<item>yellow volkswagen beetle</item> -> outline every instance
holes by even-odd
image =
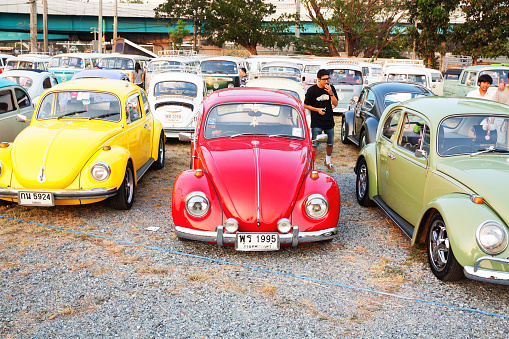
[[[165,137],[161,124],[151,113],[146,94],[140,87],[124,81],[94,78],[74,80],[57,85],[43,94],[34,112],[30,126],[21,132],[13,143],[0,142],[0,205],[9,201],[30,206],[78,205],[92,203],[109,198],[114,209],[131,209],[136,184],[149,168],[161,169],[164,165]]]

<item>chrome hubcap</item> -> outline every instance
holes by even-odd
[[[344,121],[342,124],[341,131],[341,137],[343,140],[347,137],[345,135],[346,127]]]
[[[125,184],[125,191],[128,203],[132,203],[131,202],[133,198],[134,186],[134,182],[132,170],[129,166],[126,171]]]
[[[450,246],[445,225],[442,220],[437,220],[431,225],[429,247],[429,251],[433,267],[438,271],[442,271],[445,267],[447,263]]]
[[[358,180],[358,194],[361,199],[365,196],[367,188],[367,169],[365,164],[363,164],[359,169],[357,182]]]

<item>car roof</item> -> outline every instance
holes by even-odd
[[[384,68],[384,73],[396,72],[406,74],[404,73],[419,74],[426,74],[427,71],[422,67],[414,66],[388,66]]]
[[[236,88],[223,89],[214,92],[204,99],[204,110],[206,111],[214,105],[231,102],[258,102],[271,103],[271,102],[291,105],[299,107],[303,104],[291,94],[285,92],[273,89],[261,88],[238,87]]]
[[[19,85],[12,81],[7,79],[1,78],[0,79],[0,88],[5,87],[12,86],[14,85],[19,87]]]
[[[127,81],[103,78],[83,78],[81,79],[71,80],[59,84],[48,90],[53,91],[53,90],[66,91],[87,90],[94,91],[94,90],[101,91],[128,94],[134,89],[138,89],[140,88],[136,85]]]
[[[377,82],[370,84],[364,87],[370,88],[374,90],[383,92],[387,93],[394,92],[412,91],[419,92],[431,92],[427,88],[423,86],[418,84],[401,81],[385,81],[381,82]]]
[[[495,65],[477,65],[473,66],[470,66],[464,69],[467,71],[476,71],[491,70],[495,69],[502,70],[509,70],[509,67],[507,66]]]
[[[117,70],[99,69],[91,69],[87,70],[84,70],[79,72],[74,75],[73,75],[72,79],[95,78],[100,78],[119,79],[126,78],[127,74],[123,72]]]
[[[2,75],[19,76],[19,75],[24,76],[34,77],[38,74],[41,74],[41,76],[54,76],[54,74],[44,70],[36,69],[10,69],[8,70],[3,72]]]

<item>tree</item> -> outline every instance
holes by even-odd
[[[432,67],[436,65],[435,53],[438,52],[445,55],[445,43],[452,37],[452,28],[450,24],[450,15],[457,7],[459,0],[417,0],[408,2],[409,18],[412,26],[409,30],[410,36],[414,39],[415,49],[418,55],[426,61],[428,67]]]
[[[175,46],[176,49],[180,49],[181,44],[182,45],[185,35],[190,33],[190,31],[186,29],[185,28],[185,24],[182,20],[178,20],[176,27],[173,28],[169,30],[169,35],[172,42]]]
[[[290,16],[282,16],[276,19],[267,19],[275,13],[275,6],[272,4],[267,4],[262,0],[215,0],[210,4],[205,13],[205,19],[203,25],[202,32],[208,35],[216,45],[221,46],[226,42],[233,42],[245,48],[253,55],[257,54],[256,47],[259,45],[267,47],[273,47],[278,40],[279,35],[285,33],[289,27],[295,25],[295,20]]]
[[[497,0],[468,0],[462,2],[461,7],[462,11],[465,16],[465,22],[454,27],[454,40],[460,47],[461,54],[472,56],[474,65],[476,64],[479,57],[495,58],[502,55],[507,56],[508,54],[509,19],[509,5],[507,1]]]
[[[329,56],[333,57],[335,56],[339,56],[339,53],[333,41],[333,35],[329,29],[329,25],[331,24],[330,19],[326,19],[326,16],[330,18],[330,0],[303,0],[302,2],[305,7],[312,22],[318,26],[322,29],[323,34],[316,34],[320,39],[326,43],[329,51]]]
[[[193,49],[197,51],[197,38],[200,33],[200,29],[203,23],[205,16],[205,10],[212,2],[212,0],[166,0],[166,2],[159,5],[154,9],[155,13],[155,18],[158,19],[166,18],[175,22],[180,19],[193,21]]]

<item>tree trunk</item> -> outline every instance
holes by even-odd
[[[256,48],[256,45],[250,44],[247,45],[242,47],[245,47],[251,55],[258,55]]]
[[[345,33],[345,49],[348,57],[353,56],[354,47],[356,42],[356,38],[351,34],[347,33]]]

